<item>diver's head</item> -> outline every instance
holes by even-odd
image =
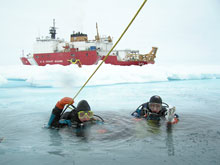
[[[93,112],[92,112],[88,103],[86,100],[81,100],[78,104],[76,110],[75,109],[76,115],[77,117],[80,122],[85,122],[91,120],[93,117]]]
[[[154,113],[158,113],[162,108],[162,100],[160,96],[154,95],[156,96],[152,96],[149,101],[149,106],[150,110]]]

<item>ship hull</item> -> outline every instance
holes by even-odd
[[[50,53],[38,54],[34,54],[33,57],[36,62],[36,64],[40,66],[44,66],[48,64],[52,65],[57,64],[64,65],[64,66],[72,64],[72,61],[77,60],[79,60],[82,66],[83,65],[92,65],[97,64],[98,60],[99,62],[100,57],[98,56],[96,51],[82,51],[78,52],[68,52]]]
[[[21,57],[20,60],[21,60],[23,65],[31,65],[29,61],[26,57]]]
[[[96,65],[99,61],[104,59],[104,57],[102,57],[98,56],[96,51],[83,51],[79,52],[70,52],[54,53],[34,54],[33,57],[34,60],[36,65],[40,66],[51,65],[57,64],[65,66],[69,65],[73,63],[75,58],[76,59],[79,60],[81,65]],[[132,65],[136,65],[140,66],[148,64],[154,64],[154,61],[147,62],[145,61],[119,61],[117,60],[117,56],[113,56],[109,55],[107,59],[106,59],[104,63],[113,65],[128,66]],[[24,65],[32,65],[28,58],[24,57],[21,57],[20,59]]]
[[[154,61],[147,62],[145,61],[118,61],[116,56],[108,56],[108,57],[105,61],[106,64],[117,65],[123,66],[138,65],[140,66],[148,64],[154,64]]]

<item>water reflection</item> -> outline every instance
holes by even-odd
[[[138,120],[134,119],[135,123],[135,133],[137,138],[148,138],[153,136],[160,135],[162,133],[161,128],[161,123],[159,121],[149,120],[142,119]]]
[[[75,134],[76,136],[81,138],[81,140],[86,141],[88,141],[90,134],[91,130],[91,126],[83,126],[85,127],[73,128],[72,130]]]
[[[62,138],[60,134],[58,129],[48,129],[50,138],[51,145],[50,143],[49,146],[62,146]]]
[[[156,146],[154,145],[156,147],[155,150],[164,148],[164,142],[165,140],[165,145],[167,150],[168,156],[173,156],[175,155],[175,151],[173,139],[173,125],[171,124],[167,124],[165,120],[156,121],[154,120],[146,120],[142,119],[144,120],[136,120],[135,126],[135,130],[136,138],[141,139],[143,139],[143,142],[146,142],[146,139],[148,143],[152,144],[156,143],[157,144]]]
[[[89,127],[72,128],[66,127],[67,128],[55,129],[48,129],[50,139],[49,142],[49,148],[50,150],[48,152],[49,154],[58,156],[65,157],[67,148],[64,146],[68,145],[72,145],[79,144],[81,141],[86,142],[87,142],[89,135],[90,130]]]
[[[2,155],[5,154],[5,151],[3,149],[2,146],[1,146],[1,148],[0,148],[0,155]],[[0,137],[0,143],[2,143],[4,139],[4,137]],[[0,145],[2,145],[0,144]]]
[[[61,146],[63,145],[62,141],[66,138],[73,140],[74,139],[78,141],[79,140],[87,141],[90,135],[90,126],[84,126],[82,127],[73,128],[71,127],[67,127],[59,129],[49,129],[50,143],[51,141],[50,146]],[[73,138],[75,137],[80,137],[78,138]]]
[[[148,127],[147,131],[151,132],[153,134],[160,134],[161,132],[161,127],[160,129],[161,124],[160,121],[154,120],[147,120],[149,121],[145,121],[147,122],[147,127],[148,125],[147,129]]]
[[[61,148],[66,148],[65,146],[72,146],[78,151],[88,152],[88,146],[95,145],[101,147],[100,149],[106,150],[111,150],[120,146],[123,148],[128,144],[133,144],[133,142],[140,144],[144,147],[149,145],[154,146],[155,151],[163,149],[169,156],[175,156],[175,150],[173,140],[173,130],[172,125],[167,125],[165,121],[145,120],[136,120],[133,118],[127,117],[123,115],[117,115],[113,118],[107,118],[105,123],[101,125],[89,125],[85,127],[73,128],[52,129],[49,129],[50,137],[50,146],[54,147],[47,153],[56,155],[63,156],[63,152],[62,151],[66,152],[67,151]],[[86,148],[86,151],[81,150],[85,144]],[[150,151],[153,149],[148,147],[145,149]],[[110,114],[104,114],[105,117]],[[68,150],[72,151],[71,147]]]
[[[167,132],[166,130],[167,135],[166,140],[166,144],[168,151],[168,155],[170,156],[174,156],[175,154],[174,150],[175,152],[173,140],[172,130],[172,126],[174,125],[170,124],[167,124]]]
[[[156,121],[153,120],[147,121],[148,128],[147,131],[148,131],[155,135],[159,134],[163,136],[165,132],[166,136],[165,141],[166,141],[166,145],[168,152],[168,156],[174,156],[175,154],[175,152],[173,140],[173,128],[171,128],[175,125],[171,124],[167,124],[165,120]],[[165,129],[165,130],[163,129],[164,127]]]
[[[48,153],[54,155],[63,157],[66,155],[62,152],[64,151],[59,148],[63,148],[59,146],[63,146],[62,142],[62,138],[58,130],[59,129],[48,129],[49,132],[50,142],[49,146],[55,147],[52,151],[48,151]],[[56,148],[58,147],[59,149]]]
[[[1,137],[0,140],[0,144],[4,139],[4,137]]]

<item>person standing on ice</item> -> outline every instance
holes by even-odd
[[[150,98],[149,102],[141,104],[131,115],[137,118],[145,118],[148,120],[156,120],[158,121],[163,118],[166,119],[168,124],[175,124],[179,121],[178,117],[179,118],[177,114],[175,114],[175,107],[169,108],[169,105],[165,103],[163,103],[161,97],[156,95]]]
[[[86,100],[82,100],[78,103],[77,107],[73,106],[74,101],[72,98],[68,97],[65,97],[58,101],[53,109],[48,123],[48,127],[58,127],[58,128],[66,126],[73,127],[77,127],[82,126],[86,123],[95,123],[99,121],[104,122],[104,120],[100,117],[96,115],[93,114],[87,101]],[[65,109],[63,108],[67,105],[68,105],[72,107],[70,112],[65,112],[64,114]],[[95,115],[98,118],[94,118]]]

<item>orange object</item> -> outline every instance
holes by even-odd
[[[108,131],[105,129],[100,129],[96,131],[99,133],[106,133]]]
[[[179,119],[175,117],[173,121],[172,122],[168,122],[168,124],[174,124],[178,123]]]
[[[142,118],[134,118],[131,120],[138,121],[142,120]]]
[[[59,101],[57,102],[56,107],[60,108],[58,109],[63,109],[66,104],[70,104],[69,105],[74,103],[74,100],[72,98],[68,97],[65,97],[63,98]]]

